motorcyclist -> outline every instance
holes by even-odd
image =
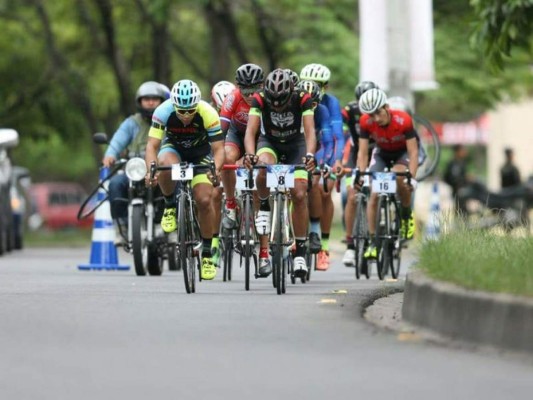
[[[105,153],[102,163],[104,167],[112,167],[119,158],[122,152],[135,153],[140,154],[146,147],[147,138],[153,112],[163,101],[169,98],[170,92],[168,87],[163,84],[153,81],[148,81],[141,84],[136,93],[135,99],[137,108],[137,112],[124,120],[114,134]],[[117,173],[110,179],[108,188],[111,213],[115,229],[115,245],[122,245],[123,234],[127,233],[127,220],[128,214],[127,203],[117,199],[123,199],[128,197],[128,177],[123,173]]]

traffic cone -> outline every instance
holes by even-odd
[[[440,210],[440,202],[439,193],[438,182],[434,181],[432,189],[432,193],[430,203],[430,209],[428,221],[426,225],[425,234],[425,238],[431,240],[437,239],[440,234],[440,217],[441,219]]]
[[[109,201],[105,200],[95,211],[95,216],[92,235],[92,240],[90,260],[88,264],[82,264],[78,265],[78,270],[129,270],[131,266],[125,265],[119,265],[118,260],[117,250],[114,244],[115,232],[111,215]],[[109,174],[109,168],[103,167],[100,170],[99,182],[102,182]],[[105,199],[106,191],[101,187],[97,193],[97,202],[101,202]],[[104,184],[106,190],[108,185],[108,180]]]

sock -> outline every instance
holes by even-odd
[[[320,219],[318,218],[310,218],[310,233],[313,232],[319,235],[320,235]]]
[[[355,250],[355,247],[353,241],[353,237],[350,236],[346,236],[347,249],[354,250]]]
[[[212,245],[212,238],[202,238],[202,257],[211,257],[212,255],[211,249]]]
[[[296,252],[295,257],[305,257],[306,253],[306,239],[304,238],[296,238]]]
[[[271,211],[269,197],[262,199],[260,197],[260,205],[259,210],[262,211]]]
[[[322,233],[321,243],[322,245],[322,250],[329,252],[329,238],[330,234],[328,233]]]
[[[217,233],[213,234],[213,235],[211,247],[213,249],[218,249],[219,245],[219,235],[220,234]]]
[[[259,257],[260,258],[268,258],[268,248],[260,248]]]
[[[174,208],[175,206],[175,196],[173,195],[169,195],[171,196],[164,196],[165,206],[167,208]]]
[[[412,213],[411,207],[407,207],[401,206],[400,209],[401,218],[404,219],[408,219],[411,217],[411,213]]]
[[[237,202],[235,198],[229,199],[230,198],[226,199],[226,208],[229,209],[235,209],[237,205]]]

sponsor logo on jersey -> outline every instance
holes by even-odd
[[[281,128],[285,128],[293,124],[295,119],[293,113],[289,111],[290,112],[285,112],[279,113],[272,111],[270,113],[270,117],[273,124],[274,125]]]

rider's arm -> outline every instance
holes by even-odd
[[[169,113],[170,113],[173,107],[171,102],[167,99],[164,103],[157,107],[152,116],[152,123],[149,131],[145,156],[145,160],[148,170],[150,167],[150,163],[153,161],[157,162],[157,156],[161,142],[165,136],[165,128]]]
[[[262,111],[260,107],[260,103],[256,97],[260,95],[255,93],[251,106],[248,119],[244,140],[245,154],[255,154],[256,148],[256,138],[260,127]]]
[[[342,109],[339,102],[337,98],[329,94],[328,95],[328,109],[330,114],[331,122],[331,126],[333,134],[335,141],[335,160],[341,160],[344,148],[345,141],[343,131],[343,126]]]
[[[365,171],[368,166],[369,161],[368,158],[368,153],[369,139],[360,137],[358,142],[359,146],[357,158],[357,167],[358,167],[360,171]]]
[[[113,135],[108,147],[105,153],[104,157],[112,157],[117,160],[120,156],[120,153],[126,149],[126,148],[131,142],[139,130],[139,126],[137,125],[132,117],[129,117],[123,121],[117,130]]]
[[[218,114],[214,108],[205,101],[201,101],[198,107],[198,111],[202,117],[204,122],[204,127],[207,133],[214,159],[215,165],[217,172],[221,171],[224,161],[224,137],[221,128]]]
[[[317,143],[315,127],[314,120],[314,113],[312,105],[312,100],[310,96],[306,94],[303,99],[302,108],[302,117],[306,147],[306,153],[315,155],[317,148]]]
[[[409,157],[409,170],[412,176],[415,177],[416,175],[417,170],[418,166],[418,144],[416,138],[416,137],[408,139],[406,141],[407,152]]]
[[[235,111],[235,108],[238,102],[236,100],[236,92],[234,91],[227,95],[220,110],[220,119],[221,127],[224,137],[225,137],[230,126],[232,117]]]

